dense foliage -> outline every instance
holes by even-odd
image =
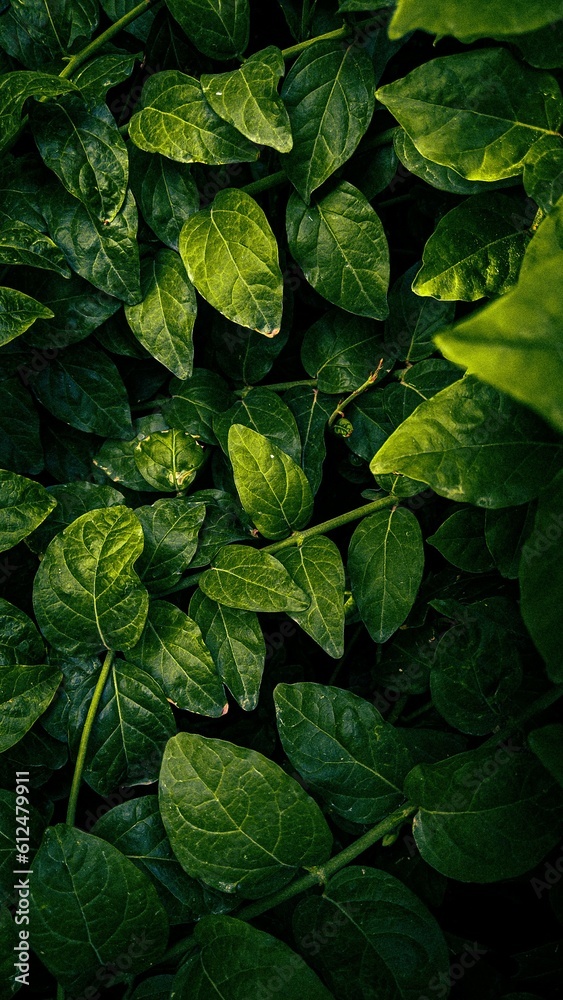
[[[557,701],[563,693],[560,616],[563,588],[563,294],[563,3],[559,0],[385,0],[143,0],[6,0],[0,14],[0,552],[0,873],[0,977],[2,993],[75,999],[291,1000],[404,1000],[556,997],[561,980],[563,761]]]

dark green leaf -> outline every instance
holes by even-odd
[[[65,277],[70,277],[70,273],[63,256],[54,242],[46,234],[39,232],[22,221],[4,222],[0,229],[0,263],[10,265],[25,265],[55,272]]]
[[[434,534],[427,537],[427,541],[437,549],[453,565],[468,572],[479,573],[493,569],[495,565],[485,539],[485,520],[489,513],[481,508],[469,507],[455,512],[442,523]]]
[[[2,906],[16,901],[14,894],[14,830],[17,805],[15,791],[0,789],[0,897]],[[31,861],[39,845],[45,825],[45,820],[35,806],[31,804],[27,807],[29,811],[29,857]],[[13,789],[13,782],[9,783]],[[13,961],[10,953],[10,960]]]
[[[358,388],[378,367],[379,362],[384,355],[384,349],[378,334],[379,327],[369,319],[352,317],[338,310],[331,310],[308,329],[303,340],[301,358],[303,365],[310,376],[317,378],[317,388],[324,393],[337,393]]]
[[[104,101],[108,90],[126,80],[131,74],[136,60],[141,56],[124,52],[114,54],[100,55],[88,61],[74,71],[73,76],[73,83],[80,91],[83,98],[89,106],[94,106]]]
[[[205,516],[205,507],[203,503],[195,503],[187,505],[183,498],[158,499],[153,505],[137,507],[134,512],[142,524],[144,537],[144,549],[136,565],[136,570],[149,592],[157,594],[167,591],[177,583],[185,570],[189,565],[198,545],[198,535]]]
[[[56,501],[56,507],[46,520],[34,531],[26,541],[27,545],[35,552],[42,555],[53,538],[80,516],[89,511],[124,504],[124,496],[112,487],[95,484],[90,482],[74,482],[76,483],[58,484],[47,488],[48,492]]]
[[[389,252],[385,233],[379,217],[361,192],[346,181],[342,182],[325,197],[308,207],[296,192],[290,197],[287,210],[287,232],[290,251],[314,289],[330,302],[357,315],[383,319],[388,315],[387,294],[389,279]]]
[[[535,511],[534,505],[523,505],[513,509],[486,510],[485,533],[486,544],[501,575],[515,580],[518,576],[522,547],[532,529]]]
[[[539,206],[545,213],[549,213],[563,194],[563,144],[560,137],[547,136],[533,147],[525,162],[523,181],[526,192]]]
[[[0,736],[0,753],[4,752],[19,741],[48,707],[52,700],[62,677],[61,673],[48,664],[25,665],[19,662],[18,664],[0,666],[0,709],[3,721],[2,732]]]
[[[161,415],[159,414],[140,418],[134,421],[134,430],[136,437],[129,441],[107,439],[93,459],[93,464],[112,480],[133,490],[151,492],[157,491],[157,488],[150,485],[139,472],[135,459],[135,449],[140,440],[156,431],[164,430],[167,426]]]
[[[2,380],[3,407],[0,411],[0,466],[20,474],[34,475],[42,471],[44,466],[43,449],[41,444],[39,416],[35,408],[30,394],[20,380],[26,378],[26,371],[19,371],[20,378],[15,377]]]
[[[435,346],[432,339],[435,332],[453,321],[456,307],[448,302],[440,302],[430,298],[425,299],[413,293],[411,286],[418,269],[416,265],[411,268],[392,286],[389,296],[389,305],[390,313],[386,321],[384,346],[386,353],[400,360],[413,363],[429,357],[435,352]]]
[[[331,400],[314,388],[305,386],[295,386],[284,394],[283,400],[290,409],[294,415],[302,442],[301,466],[309,482],[312,493],[316,493],[321,483],[323,464],[326,453],[324,430],[327,421],[333,409],[333,404]]]
[[[22,983],[16,984],[15,977],[19,975],[19,970],[14,967],[13,955],[17,953],[17,947],[20,940],[17,927],[8,908],[2,904],[0,908],[0,955],[0,985],[3,995],[9,997],[15,994],[21,987]]]
[[[249,33],[249,0],[182,0],[166,0],[168,8],[195,46],[206,55],[219,60],[227,60],[237,56],[241,56],[247,45]]]
[[[470,195],[499,186],[503,186],[506,182],[490,182],[474,180],[468,180],[452,168],[434,162],[421,154],[405,130],[399,127],[395,132],[393,140],[395,152],[402,165],[408,171],[439,190],[446,191],[453,194]]]
[[[51,542],[37,572],[34,585],[34,608],[39,626],[46,638],[55,648],[68,653],[94,653],[106,648],[123,650],[131,648],[137,641],[144,626],[148,605],[148,594],[132,567],[143,549],[143,532],[140,524],[131,510],[118,506],[88,512],[77,519]]]
[[[84,340],[89,334],[98,328],[122,306],[120,300],[94,287],[76,274],[71,275],[70,280],[49,273],[44,275],[38,276],[27,282],[25,290],[31,291],[40,298],[44,305],[53,311],[54,317],[46,322],[40,319],[26,337],[26,341],[42,349],[61,349],[73,343]]]
[[[159,798],[162,817],[173,849],[183,868],[191,875],[222,891],[239,893],[250,898],[257,898],[282,887],[292,879],[298,868],[326,861],[330,853],[332,837],[319,807],[297,782],[272,761],[255,751],[220,740],[183,732],[169,740],[164,757],[159,784]]]
[[[135,0],[101,0],[101,6],[111,21],[115,23],[137,6]],[[155,16],[155,10],[149,10],[128,24],[126,30],[142,41],[146,42],[150,32]]]
[[[200,581],[201,589],[206,596],[230,607],[253,611],[296,611],[305,610],[309,604],[309,598],[292,580],[285,568],[279,561],[267,553],[242,545],[230,545],[221,549],[215,558],[213,568],[205,572]]]
[[[305,540],[302,545],[292,547],[278,553],[278,559],[285,566],[293,581],[311,598],[309,608],[303,612],[290,612],[290,617],[321,646],[326,653],[335,658],[342,657],[344,650],[344,589],[345,585],[344,570],[340,553],[336,545],[327,537],[321,535]]]
[[[348,554],[348,569],[353,594],[357,603],[360,615],[374,642],[384,643],[403,623],[413,604],[421,581],[424,562],[422,537],[416,517],[405,508],[377,511],[364,519],[353,533]]]
[[[209,444],[217,444],[217,439],[213,430],[213,418],[233,405],[234,397],[220,375],[202,368],[196,368],[190,378],[184,380],[172,379],[169,389],[171,398],[163,407],[163,413],[170,426],[197,436]]]
[[[554,723],[532,731],[528,737],[529,746],[547,770],[556,778],[559,784],[563,786],[563,760],[562,756],[563,738],[563,725]]]
[[[293,137],[293,149],[282,157],[284,169],[303,199],[308,203],[312,192],[350,158],[370,123],[374,107],[375,76],[369,55],[361,47],[344,45],[339,41],[327,40],[318,42],[305,49],[292,67],[282,87],[282,97],[288,111]]]
[[[234,424],[244,425],[269,439],[298,464],[300,460],[301,444],[296,421],[289,407],[273,392],[266,387],[258,387],[252,389],[226,411],[217,415],[213,421],[213,429],[223,450],[227,452],[228,435],[230,427]]]
[[[187,498],[189,503],[195,503],[204,502],[206,506],[206,513],[198,541],[198,547],[190,565],[194,568],[208,565],[220,548],[228,543],[242,541],[248,538],[251,533],[251,527],[238,501],[231,494],[218,490],[211,489],[196,492]]]
[[[132,186],[144,218],[159,239],[172,249],[178,250],[180,231],[186,219],[199,210],[200,197],[196,186],[189,172],[189,168],[157,154],[148,155],[140,153],[132,159]]]
[[[248,194],[235,188],[219,192],[211,205],[192,216],[185,222],[180,235],[180,252],[190,279],[203,297],[221,313],[234,322],[269,336],[279,333],[282,313],[283,279],[279,265],[277,243],[264,212]]]
[[[52,310],[35,299],[17,290],[6,287],[0,287],[0,345],[7,343],[24,333],[39,318],[47,320],[54,316]]]
[[[563,563],[561,559],[561,538],[563,530],[562,506],[563,500],[563,477],[560,473],[551,489],[540,497],[533,527],[522,549],[519,571],[522,616],[531,636],[547,665],[549,675],[555,683],[563,682],[563,674],[559,636],[559,623],[563,593]]]
[[[49,0],[49,5],[42,0],[13,0],[11,7],[15,16],[32,38],[36,39],[46,45],[53,55],[60,57],[79,39],[83,41],[87,40],[98,24],[99,14],[98,4],[93,0],[75,0],[71,3],[66,0]]]
[[[9,471],[0,470],[0,510],[2,517],[0,532],[0,552],[11,548],[23,539],[42,523],[57,503],[40,484]]]
[[[38,96],[46,98],[56,96],[75,89],[72,83],[55,75],[41,72],[32,72],[17,70],[0,76],[0,152],[11,145],[21,127],[21,116],[24,104],[29,97]]]
[[[439,35],[450,34],[467,42],[481,36],[510,35],[533,30],[563,17],[563,5],[560,0],[513,0],[509,7],[501,0],[490,0],[485,4],[466,4],[460,5],[453,0],[398,0],[397,9],[389,28],[390,37],[398,38],[417,27]]]
[[[35,626],[29,617],[22,611],[4,599],[0,599],[0,665],[29,664],[41,663],[44,659],[44,645]]]

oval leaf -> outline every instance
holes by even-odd
[[[20,741],[35,722],[44,712],[52,701],[63,675],[49,664],[33,665],[14,664],[0,666],[0,712],[2,716],[2,730],[0,734],[0,754]]]
[[[54,317],[52,310],[28,295],[14,289],[1,286],[0,291],[0,346],[8,343],[28,330],[38,318],[46,320]]]
[[[204,572],[200,580],[200,586],[204,594],[214,600],[227,606],[252,611],[303,611],[309,606],[309,598],[292,580],[286,569],[277,559],[265,552],[243,545],[234,544],[222,548],[215,558],[213,568]]]
[[[2,520],[0,530],[0,552],[11,548],[28,535],[42,523],[56,505],[56,501],[40,484],[9,471],[0,469],[0,511]]]
[[[169,10],[199,51],[210,57],[220,60],[227,60],[242,54],[248,42],[249,30],[249,0],[184,0],[166,0]]]
[[[289,548],[279,552],[277,557],[287,570],[293,580],[310,598],[311,603],[305,612],[291,612],[290,617],[321,646],[327,654],[337,659],[344,654],[344,626],[345,622],[344,603],[345,578],[341,555],[336,545],[328,537],[320,535],[305,540],[302,545]]]

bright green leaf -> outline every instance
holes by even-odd
[[[241,55],[247,46],[249,33],[249,0],[194,0],[166,0],[169,10],[196,47],[206,55],[219,60],[227,60]]]
[[[0,510],[2,518],[0,533],[0,552],[11,548],[28,535],[43,522],[57,503],[40,484],[9,471],[0,470]]]
[[[160,491],[173,492],[186,490],[195,478],[197,471],[206,460],[206,453],[191,434],[174,429],[157,430],[139,438],[132,453],[138,470],[149,485]]]
[[[559,0],[514,0],[508,5],[502,0],[489,0],[485,3],[458,3],[454,0],[398,0],[397,9],[389,27],[390,38],[397,38],[417,28],[439,35],[452,35],[468,42],[478,37],[488,37],[498,35],[511,35],[533,30],[563,17],[563,3]]]
[[[6,344],[22,334],[39,318],[47,320],[54,316],[52,310],[35,299],[17,290],[1,286],[0,291],[0,345]]]
[[[344,569],[338,547],[327,537],[321,535],[305,540],[302,545],[289,548],[278,553],[278,559],[285,566],[293,581],[310,597],[311,603],[305,612],[290,612],[290,617],[321,646],[326,653],[335,658],[342,657],[344,650]]]
[[[8,265],[24,265],[56,272],[66,278],[70,277],[70,272],[62,255],[55,242],[43,233],[36,230],[25,223],[17,221],[6,221],[0,228],[0,263]]]
[[[235,544],[223,547],[215,557],[213,567],[205,572],[199,583],[204,594],[214,600],[230,607],[253,611],[303,611],[309,606],[309,598],[291,579],[287,571],[277,559],[265,552],[247,546]]]

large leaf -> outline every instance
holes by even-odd
[[[240,920],[224,915],[204,916],[197,924],[194,933],[200,949],[197,955],[186,962],[174,978],[170,998],[176,1000],[189,995],[192,1000],[207,1000],[212,995],[247,1000],[271,995],[271,983],[283,983],[284,1000],[331,1000],[332,996],[305,962],[281,940]]]
[[[159,153],[171,159],[184,163],[199,162],[213,164],[248,162],[256,159],[259,151],[257,147],[216,114],[206,100],[199,81],[177,70],[166,70],[150,77],[143,89],[141,110],[135,113],[129,124],[130,139],[138,147],[152,153]]]
[[[445,939],[436,920],[418,897],[397,878],[387,872],[365,867],[351,866],[332,877],[322,895],[311,896],[300,901],[293,915],[293,928],[297,942],[323,974],[334,994],[343,1000],[353,1000],[359,996],[367,1000],[378,1000],[383,997],[399,1000],[413,1000],[424,995],[431,984],[447,982],[449,974],[449,955]],[[327,934],[327,928],[338,927],[336,934]]]
[[[387,294],[389,279],[389,250],[383,226],[378,216],[362,193],[346,181],[342,182],[323,198],[309,207],[296,192],[290,198],[287,209],[287,232],[290,251],[310,283],[324,298],[343,309],[361,316],[383,319],[388,315]]]
[[[518,62],[503,48],[480,48],[471,51],[439,58],[423,64],[404,78],[379,89],[376,96],[396,117],[423,156],[454,170],[468,179],[491,181],[516,175],[522,172],[524,161],[533,145],[547,134],[556,134],[563,117],[563,102],[558,84],[549,74],[532,70]]]
[[[128,176],[128,156],[126,147],[113,116],[103,103],[89,111],[80,97],[70,95],[65,99],[47,104],[37,103],[32,116],[33,134],[45,164],[55,172],[69,192],[77,198],[98,218],[106,224],[113,219],[122,206],[126,195]]]
[[[227,410],[217,414],[213,420],[213,429],[220,444],[224,451],[228,451],[228,435],[230,427],[234,424],[244,425],[264,436],[298,463],[301,455],[301,443],[295,418],[289,408],[276,393],[265,387],[258,386],[247,392]]]
[[[171,603],[159,600],[151,602],[145,628],[138,642],[128,654],[129,659],[147,671],[162,687],[167,697],[180,708],[206,716],[217,717],[225,713],[227,709],[224,690],[209,650],[203,640],[199,625]]]
[[[546,662],[550,678],[557,683],[563,683],[563,671],[557,623],[560,619],[563,596],[563,563],[561,557],[561,539],[563,532],[563,475],[559,474],[551,489],[540,498],[532,529],[522,549],[519,571],[522,617],[538,649]]]
[[[204,594],[214,600],[227,606],[252,611],[301,611],[306,609],[310,603],[308,597],[292,580],[286,569],[277,559],[265,552],[246,546],[236,544],[223,547],[215,557],[213,567],[205,572],[199,582]]]
[[[189,609],[191,616],[200,627],[204,641],[212,656],[221,679],[244,711],[252,711],[257,705],[266,654],[266,645],[256,612],[231,608],[210,599],[198,588],[193,595]]]
[[[96,972],[102,974],[106,983],[116,976],[109,971],[126,955],[131,960],[127,970],[135,975],[149,967],[160,958],[167,944],[168,927],[165,913],[150,879],[116,848],[95,836],[63,824],[47,829],[40,849],[34,861],[35,877],[32,881],[32,906],[30,918],[34,928],[34,949],[49,970],[63,987],[75,996],[96,981]]]
[[[148,594],[132,567],[143,549],[143,533],[140,523],[130,509],[119,506],[87,512],[52,540],[40,565],[34,583],[34,608],[38,623],[47,640],[57,649],[67,653],[94,653],[105,649],[127,650],[136,643],[144,626],[148,607]]]
[[[2,380],[3,406],[0,410],[0,466],[24,475],[36,475],[44,469],[44,457],[40,434],[40,425],[39,416],[29,392],[22,383],[27,373],[25,369],[17,373],[20,377],[15,376],[11,378]]]
[[[291,150],[293,142],[288,113],[277,91],[278,82],[286,71],[281,51],[274,46],[270,46],[249,57],[240,68],[227,73],[210,75],[202,74],[201,84],[205,97],[215,112],[249,139],[257,144],[271,146],[283,154]]]
[[[126,306],[125,314],[130,327],[137,338],[153,357],[181,379],[187,379],[192,375],[193,361],[192,332],[197,312],[197,306],[195,292],[180,258],[172,250],[162,249],[152,258],[145,259],[141,266],[141,284],[142,300],[139,304]]]
[[[9,471],[0,470],[0,510],[1,516],[0,539],[0,552],[11,548],[28,535],[43,522],[57,503],[40,484]]]
[[[26,101],[30,96],[52,97],[75,89],[74,84],[58,76],[40,72],[31,72],[19,70],[0,75],[0,152],[9,146],[17,135],[21,126],[21,114]]]
[[[287,454],[261,434],[241,424],[232,424],[229,430],[228,439],[229,456],[232,464],[235,484],[243,507],[259,530],[267,539],[282,539],[292,532],[304,528],[310,519],[313,507],[313,497],[305,475],[300,467]]]
[[[109,356],[97,347],[81,344],[67,347],[56,358],[29,379],[36,397],[54,416],[79,430],[117,438],[126,438],[132,435],[131,417],[126,389],[116,366]]]
[[[64,55],[77,40],[86,41],[97,26],[99,18],[98,4],[93,0],[75,0],[71,3],[66,0],[50,0],[49,5],[41,0],[13,0],[11,7],[14,14],[31,37],[46,45],[54,57]]]
[[[514,0],[508,5],[502,0],[489,0],[485,3],[458,3],[454,0],[398,0],[397,9],[389,27],[390,38],[397,38],[417,28],[439,35],[452,35],[463,40],[470,41],[477,37],[484,37],[520,34],[542,27],[563,17],[563,3],[559,0]]]
[[[70,277],[70,273],[62,254],[53,240],[43,233],[36,230],[23,221],[5,221],[0,228],[0,263],[8,265],[23,265],[56,272],[66,278]]]
[[[563,143],[560,136],[545,136],[543,140],[539,142],[531,149],[524,166],[523,182],[526,192],[546,214],[550,212],[563,193]]]
[[[376,478],[383,473],[398,472],[428,484],[439,494],[453,500],[494,508],[520,504],[536,496],[551,481],[560,463],[560,445],[555,436],[544,423],[506,396],[471,375],[451,385],[420,405],[386,441],[371,461],[370,468]]]
[[[132,195],[129,191],[121,209],[108,224],[100,221],[89,209],[61,187],[49,189],[45,199],[45,217],[53,239],[63,252],[72,269],[103,291],[129,304],[139,302],[141,298],[139,271],[139,251],[136,237],[138,220],[136,205]]]
[[[248,42],[249,30],[249,0],[183,0],[166,0],[168,8],[196,47],[206,55],[219,60],[227,60],[237,56],[241,56]]]
[[[289,548],[278,553],[278,559],[285,567],[293,580],[310,598],[311,602],[308,609],[303,612],[290,611],[290,617],[322,647],[326,653],[335,658],[342,657],[344,650],[344,590],[345,584],[343,563],[338,548],[328,537],[321,535],[305,540],[302,545]]]
[[[62,677],[61,673],[49,664],[37,665],[25,665],[20,663],[0,666],[0,709],[3,721],[0,737],[0,754],[19,742],[52,701]]]
[[[469,195],[477,193],[510,183],[506,181],[490,182],[468,180],[452,168],[437,163],[421,154],[407,132],[402,128],[398,127],[395,132],[393,140],[394,150],[403,168],[439,190],[461,195]],[[404,170],[399,170],[402,175],[407,176]]]
[[[223,891],[239,893],[250,898],[263,896],[287,884],[294,876],[298,868],[325,862],[330,854],[332,836],[319,808],[300,785],[276,764],[258,752],[223,741],[184,732],[172,738],[167,745],[160,776],[159,797],[162,818],[175,854],[186,872]]]
[[[162,687],[145,671],[123,660],[115,660],[107,681],[89,740],[84,776],[89,785],[100,795],[108,795],[120,786],[152,783],[157,780],[162,755],[166,742],[177,731],[173,714]]]
[[[463,365],[483,379],[534,409],[557,428],[563,432],[563,340],[561,329],[563,318],[563,305],[557,288],[563,257],[563,197],[552,212],[544,221],[531,241],[524,257],[517,286],[511,292],[441,333],[436,338],[440,350],[451,360]]]
[[[283,279],[279,265],[277,243],[264,212],[247,193],[234,189],[228,189],[218,193],[211,206],[191,216],[185,223],[180,234],[180,252],[190,279],[203,297],[221,313],[234,322],[269,336],[279,333],[282,311]]]
[[[153,505],[138,507],[134,511],[143,526],[144,542],[143,551],[136,565],[136,569],[149,592],[157,594],[170,590],[179,580],[181,575],[188,566],[197,548],[198,536],[205,514],[205,507],[203,503],[195,503],[187,505],[183,498],[167,498],[156,501]]]
[[[359,613],[373,640],[380,643],[385,642],[403,623],[413,604],[421,581],[424,562],[422,535],[416,518],[413,513],[403,508],[396,508],[377,512],[364,519],[353,533],[348,554],[348,568],[352,591],[358,607]]]
[[[39,318],[47,320],[55,316],[50,308],[28,295],[14,289],[2,286],[0,290],[0,345],[4,345],[24,333]]]
[[[439,222],[423,250],[423,265],[413,283],[413,291],[422,296],[432,296],[437,299],[471,301],[487,296],[501,295],[516,284],[522,260],[530,235],[523,227],[518,216],[518,203],[499,193],[475,195],[447,213]]]
[[[293,149],[282,157],[283,168],[303,199],[308,203],[312,192],[350,158],[370,123],[374,107],[375,77],[371,60],[367,52],[359,46],[347,46],[338,41],[327,40],[318,42],[305,49],[292,67],[282,87],[282,98],[288,111],[293,137]]]
[[[424,860],[448,877],[461,881],[490,882],[519,876],[531,869],[554,847],[563,832],[563,796],[556,782],[534,756],[510,739],[504,743],[466,752],[435,764],[419,764],[406,778],[405,791],[410,800],[420,806],[412,825],[415,841]]]
[[[357,823],[374,824],[394,810],[404,801],[403,780],[412,767],[413,760],[396,729],[383,720],[379,712],[371,703],[344,689],[306,682],[294,684],[277,684],[274,694],[278,730],[284,751],[306,784],[320,793],[334,811],[345,819]]]

